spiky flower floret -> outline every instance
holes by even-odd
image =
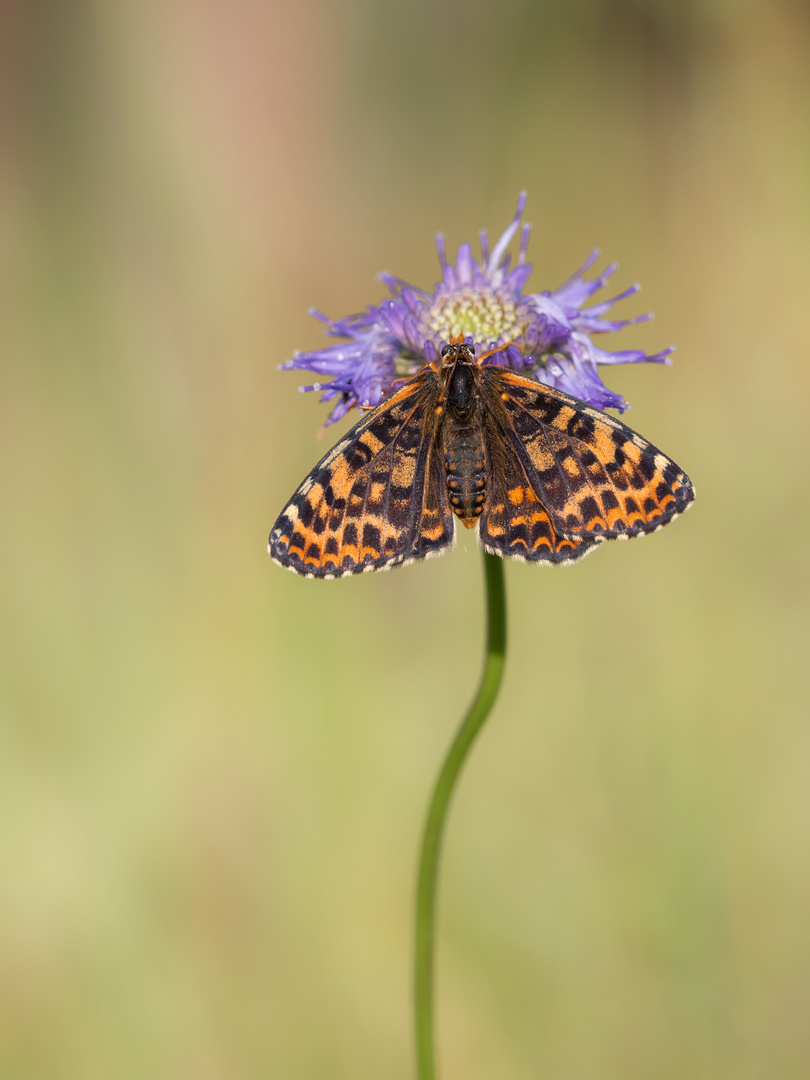
[[[634,284],[609,300],[587,304],[618,268],[614,262],[595,278],[585,276],[600,254],[596,248],[577,272],[556,290],[536,293],[525,291],[533,267],[526,260],[530,226],[521,222],[527,196],[522,192],[514,218],[490,252],[487,231],[480,232],[481,259],[474,259],[469,243],[460,245],[455,263],[447,261],[443,235],[435,237],[443,276],[430,293],[387,273],[378,276],[393,296],[359,314],[334,321],[313,309],[311,313],[327,325],[327,334],[345,340],[319,350],[297,354],[279,368],[308,370],[332,380],[301,387],[303,391],[322,390],[322,401],[336,400],[326,424],[333,423],[355,406],[375,406],[390,392],[395,381],[415,373],[423,364],[437,361],[443,344],[461,334],[479,353],[499,350],[488,360],[527,374],[544,384],[562,390],[598,408],[627,409],[627,402],[604,385],[598,371],[599,366],[647,361],[668,364],[672,346],[652,355],[637,349],[607,351],[595,345],[590,335],[614,331],[653,318],[649,313],[626,319],[605,319],[613,304],[636,293],[641,286]],[[521,235],[516,265],[511,270],[507,249],[520,228]]]

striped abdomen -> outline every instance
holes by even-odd
[[[483,508],[486,494],[486,483],[483,440],[480,428],[476,425],[464,427],[454,425],[446,431],[445,460],[449,500],[453,511],[467,528],[473,528]]]

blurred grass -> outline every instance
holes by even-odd
[[[804,1078],[810,1069],[807,673],[806,318],[810,104],[807,8],[799,3],[652,2],[335,4],[10,4],[3,11],[0,210],[5,307],[0,425],[3,513],[0,770],[0,1075],[16,1079],[410,1077],[410,935],[417,838],[430,781],[478,674],[482,635],[479,558],[470,541],[442,561],[324,587],[279,572],[264,555],[265,534],[284,500],[325,448],[313,440],[324,411],[274,364],[322,340],[308,305],[338,316],[379,298],[378,269],[427,285],[437,277],[431,234],[443,228],[451,245],[506,224],[519,188],[529,188],[537,287],[563,281],[595,243],[622,263],[618,285],[640,277],[657,322],[624,332],[623,345],[679,345],[673,369],[618,369],[609,382],[634,403],[629,421],[688,468],[699,490],[697,507],[671,530],[642,544],[611,546],[571,571],[509,566],[511,648],[504,695],[465,776],[450,824],[443,884],[439,996],[444,1074],[464,1078]]]

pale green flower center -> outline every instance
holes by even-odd
[[[523,328],[519,320],[514,301],[495,292],[466,288],[447,295],[438,297],[430,307],[427,317],[427,328],[434,336],[447,340],[451,337],[470,336],[477,342],[487,345],[491,343],[502,344],[522,338]]]

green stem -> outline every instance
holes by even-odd
[[[437,876],[441,842],[449,804],[459,775],[469,750],[488,716],[499,690],[504,670],[506,645],[506,605],[503,562],[501,558],[485,552],[483,556],[486,580],[487,630],[484,667],[478,691],[457,733],[443,764],[433,792],[423,833],[417,892],[415,959],[415,1024],[417,1059],[418,1080],[435,1080],[433,985]]]

